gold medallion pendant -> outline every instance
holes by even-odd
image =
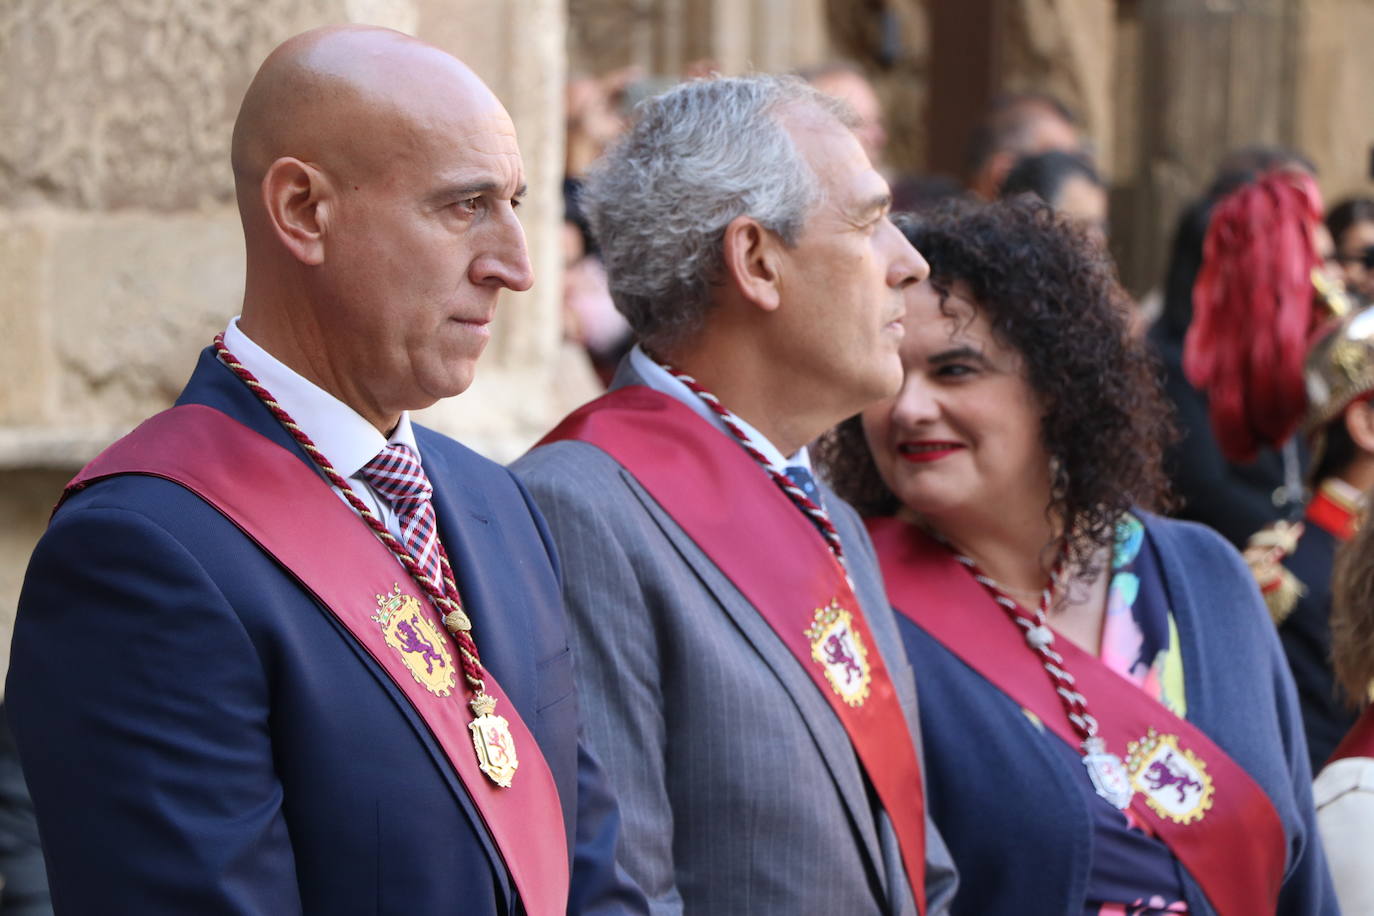
[[[1206,763],[1191,751],[1180,747],[1178,736],[1170,734],[1160,735],[1152,727],[1144,738],[1128,744],[1127,768],[1134,788],[1143,795],[1149,806],[1159,815],[1180,824],[1187,824],[1203,819],[1212,806],[1215,789],[1212,778],[1207,772]]]
[[[484,693],[471,700],[471,705],[476,718],[469,724],[480,769],[499,787],[510,787],[519,764],[513,736],[510,731],[508,722],[504,717],[494,714],[496,699]]]
[[[870,693],[871,672],[867,649],[861,635],[855,627],[851,612],[833,600],[828,606],[816,610],[812,625],[804,632],[810,642],[813,659],[821,665],[833,690],[851,707],[861,707]]]
[[[401,592],[399,585],[395,585],[391,594],[377,595],[378,613],[370,617],[381,626],[386,643],[396,651],[416,681],[433,694],[443,697],[449,696],[456,685],[454,663],[443,636],[417,598]]]

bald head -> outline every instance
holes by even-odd
[[[384,429],[404,410],[421,407],[465,389],[485,343],[499,288],[525,289],[531,282],[525,239],[514,211],[524,190],[523,170],[511,120],[496,97],[470,69],[447,53],[396,31],[347,25],[315,30],[285,41],[262,65],[246,93],[233,133],[232,163],[248,252],[242,330],[279,359]]]
[[[398,134],[432,120],[439,106],[457,106],[478,116],[506,116],[498,100],[470,69],[451,55],[399,32],[374,27],[338,26],[313,30],[291,38],[274,50],[261,66],[246,94],[233,130],[231,158],[237,188],[256,190],[269,165],[287,155],[328,168],[350,170],[381,165],[397,151],[389,146]]]

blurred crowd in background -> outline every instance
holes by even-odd
[[[1105,247],[1109,239],[1109,191],[1077,114],[1054,96],[1043,93],[1005,93],[994,98],[968,141],[964,175],[901,173],[891,168],[884,155],[888,134],[880,98],[861,67],[843,59],[800,70],[796,74],[849,106],[858,124],[856,131],[868,155],[892,185],[894,212],[919,213],[947,200],[990,200],[1030,193],[1077,222]],[[596,255],[596,245],[578,205],[577,192],[584,173],[623,132],[638,102],[672,85],[676,79],[648,75],[635,66],[596,76],[577,77],[568,82],[564,189],[564,326],[567,337],[582,344],[605,379],[630,345],[629,329],[612,305]],[[1200,263],[1202,239],[1213,205],[1225,195],[1270,170],[1288,167],[1315,175],[1315,165],[1299,151],[1267,146],[1239,147],[1216,164],[1210,187],[1179,217],[1168,271],[1138,301],[1132,324],[1168,354],[1168,341],[1185,334],[1191,315],[1191,283]],[[1333,203],[1316,235],[1325,273],[1356,302],[1369,303],[1374,287],[1374,197],[1351,197]],[[681,78],[701,77],[713,71],[710,60],[691,63]],[[1248,514],[1236,520],[1246,530],[1261,516]]]

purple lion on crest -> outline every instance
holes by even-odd
[[[407,653],[422,653],[421,658],[426,663],[427,674],[433,674],[435,661],[443,668],[444,662],[442,656],[436,651],[432,643],[413,625],[411,620],[407,619],[398,623],[396,629],[401,650]]]
[[[1186,789],[1191,788],[1202,789],[1201,784],[1185,773],[1181,773],[1172,766],[1169,758],[1154,760],[1147,769],[1145,775],[1145,779],[1150,789],[1156,791],[1172,786],[1177,790],[1180,804],[1184,803],[1187,799]]]
[[[842,665],[845,669],[847,681],[862,677],[863,671],[841,637],[841,633],[832,633],[824,643],[825,660],[828,665]]]

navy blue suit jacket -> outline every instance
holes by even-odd
[[[508,874],[448,760],[410,705],[363,649],[273,561],[209,505],[176,484],[142,475],[104,480],[74,495],[58,512],[30,561],[16,623],[6,703],[36,807],[57,913],[296,914],[520,913]],[[555,555],[542,519],[510,472],[430,430],[415,428],[442,535],[483,657],[536,737],[559,788],[574,870],[569,912],[643,912],[642,897],[614,869],[618,814],[594,762],[579,745],[579,717]],[[254,396],[206,350],[179,402],[210,405],[309,460]],[[253,468],[243,468],[243,486],[252,486]]]

